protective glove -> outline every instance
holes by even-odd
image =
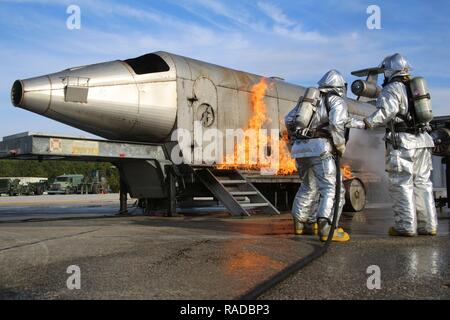
[[[372,129],[373,127],[372,125],[367,118],[364,118],[363,121],[365,123],[365,127],[366,131],[368,129]]]
[[[365,129],[366,129],[366,125],[365,122],[356,118],[349,117],[349,119],[346,124],[345,127],[348,128]]]
[[[341,145],[337,145],[336,148],[337,152],[339,156],[339,157],[343,157],[343,156],[345,152],[345,148],[346,150],[345,144],[339,144]]]

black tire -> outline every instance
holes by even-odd
[[[99,194],[101,192],[101,188],[99,184],[93,184],[92,189],[92,194]]]
[[[366,201],[366,189],[363,182],[357,178],[353,178],[344,181],[344,186],[346,190],[345,195],[345,204],[343,210],[347,216],[353,216],[355,212],[359,212],[365,209]]]
[[[35,195],[43,195],[44,191],[44,190],[43,186],[37,186],[36,188]]]

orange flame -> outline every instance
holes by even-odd
[[[258,151],[266,145],[269,145],[271,141],[269,136],[264,140],[268,141],[260,141],[261,137],[257,134],[256,139],[256,143],[250,144],[247,138],[243,142],[244,145],[234,146],[234,155],[226,155],[227,163],[225,164],[219,165],[219,169],[232,169],[253,170],[257,169],[268,168],[267,164],[262,163],[261,159],[258,158],[256,163],[250,163],[249,156],[250,154],[259,155]],[[252,114],[247,124],[246,131],[251,130],[258,132],[264,125],[272,122],[272,120],[267,113],[267,107],[264,100],[267,89],[269,85],[264,77],[261,81],[253,86],[251,92],[251,97],[250,102],[252,110]],[[288,149],[288,137],[287,132],[284,132],[279,142],[279,163],[278,170],[276,174],[281,175],[286,175],[294,173],[297,171],[295,161],[290,155],[290,151]],[[239,151],[237,150],[245,150],[245,163],[241,163],[237,160]]]
[[[252,87],[251,96],[251,104],[253,113],[250,119],[249,119],[247,127],[250,129],[254,129],[256,130],[261,129],[263,125],[267,122],[271,123],[271,119],[267,115],[267,108],[264,99],[268,86],[267,82],[263,77],[260,82],[256,84]]]
[[[288,147],[289,143],[289,139],[287,131],[283,132],[283,133],[279,143],[280,155],[279,167],[278,174],[281,175],[288,175],[297,172],[297,169],[295,159],[292,158]]]
[[[349,165],[343,165],[341,168],[342,173],[344,180],[353,179],[354,177],[353,173]]]

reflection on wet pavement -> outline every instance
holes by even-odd
[[[261,299],[440,299],[450,299],[450,267],[449,212],[439,213],[439,229],[437,237],[423,236],[418,236],[410,238],[388,236],[387,231],[393,220],[392,211],[386,205],[383,209],[379,206],[355,214],[353,218],[344,215],[341,224],[352,233],[352,240],[344,244],[335,244],[331,246],[327,254],[265,294]],[[381,269],[381,290],[369,290],[366,285],[368,275],[366,271],[368,267],[374,265]]]
[[[352,216],[348,214],[344,213],[341,218],[340,225],[351,233],[369,235],[387,235],[389,227],[393,225],[394,222],[393,213],[390,205],[385,205],[383,206],[379,205],[377,206],[373,206],[361,212],[356,213]],[[438,232],[439,235],[449,235],[450,229],[449,221],[450,217],[450,213],[445,211],[438,213],[438,223],[439,221]]]
[[[228,275],[232,275],[239,272],[248,273],[246,272],[256,273],[260,273],[264,271],[268,268],[276,272],[281,270],[287,265],[279,261],[275,260],[268,256],[260,254],[256,252],[241,250],[236,251],[236,248],[231,247],[226,249],[231,250],[229,259],[225,260],[225,270]]]

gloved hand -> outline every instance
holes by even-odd
[[[366,129],[366,125],[365,122],[356,118],[350,117],[345,126],[347,128],[365,129]]]
[[[374,128],[373,127],[371,123],[369,122],[367,118],[364,118],[363,121],[365,125],[365,130],[370,129]]]
[[[341,157],[344,155],[346,147],[345,148],[345,144],[339,144],[341,145],[337,145],[336,148],[337,152],[340,158]]]

